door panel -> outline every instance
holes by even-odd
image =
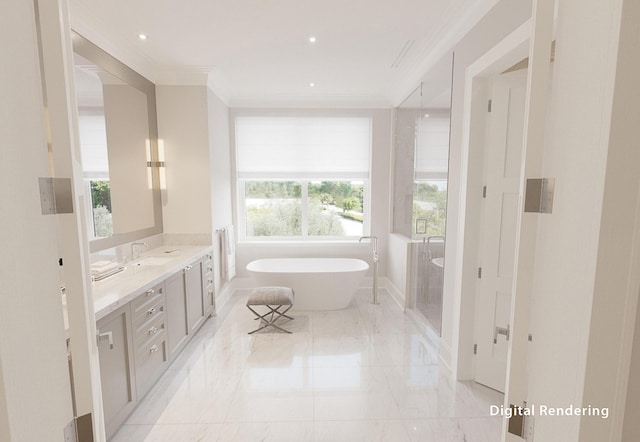
[[[188,333],[185,280],[182,271],[168,279],[165,284],[165,290],[167,309],[167,327],[169,351],[170,358],[172,359],[182,347],[186,341]]]
[[[499,242],[497,274],[496,277],[500,280],[504,279],[510,281],[512,280],[514,269],[514,261],[516,241],[516,223],[512,221],[517,220],[518,202],[518,191],[514,193],[503,193],[502,197]]]
[[[519,195],[520,165],[522,153],[526,84],[526,71],[499,76],[492,81],[492,104],[489,116],[489,133],[486,150],[486,182],[487,187],[482,226],[482,245],[480,253],[481,278],[478,287],[477,328],[476,381],[500,391],[504,391],[506,372],[510,310],[511,306]]]

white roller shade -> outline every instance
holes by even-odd
[[[429,116],[431,117],[421,119],[418,123],[418,133],[415,158],[415,180],[438,180],[447,178],[449,151],[449,129],[450,121],[449,117]]]
[[[267,178],[300,179],[365,179],[369,177],[370,152],[371,148],[371,119],[363,117],[238,117],[235,124],[236,130],[237,170],[239,179],[263,179]]]

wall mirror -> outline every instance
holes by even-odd
[[[414,91],[396,109],[394,209],[393,219],[394,231],[412,239],[412,259],[408,307],[417,311],[439,335],[441,328],[446,214],[449,150],[450,120],[453,60],[453,53],[449,53],[431,68]]]
[[[156,101],[154,84],[78,34],[72,33],[74,56],[74,76],[85,201],[85,215],[91,253],[162,232],[161,202],[158,167],[157,132]]]

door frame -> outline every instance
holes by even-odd
[[[482,192],[484,169],[474,165],[484,164],[485,121],[477,122],[478,112],[486,111],[488,92],[482,90],[486,78],[504,71],[528,55],[531,30],[531,19],[529,19],[495,46],[479,58],[465,70],[465,86],[462,135],[460,196],[459,205],[458,229],[460,236],[455,253],[454,300],[454,311],[452,329],[452,372],[457,380],[473,380],[475,376],[475,361],[473,352],[476,326],[475,322],[476,306],[478,255],[482,232],[476,222],[482,214]]]

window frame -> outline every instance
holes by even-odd
[[[371,187],[370,178],[357,178],[353,179],[339,178],[302,178],[298,179],[286,178],[265,178],[256,179],[242,179],[236,178],[237,184],[237,209],[238,241],[241,243],[249,243],[264,242],[268,243],[285,242],[306,242],[311,243],[334,242],[351,242],[370,234],[370,227]],[[247,226],[246,222],[247,212],[245,188],[248,181],[293,181],[301,184],[301,220],[302,234],[299,236],[248,236],[246,230]],[[308,230],[309,226],[308,221],[309,199],[308,186],[309,182],[328,181],[335,182],[350,181],[362,182],[363,190],[363,231],[362,235],[353,235],[335,236],[324,235],[320,236],[316,235],[309,235]]]

